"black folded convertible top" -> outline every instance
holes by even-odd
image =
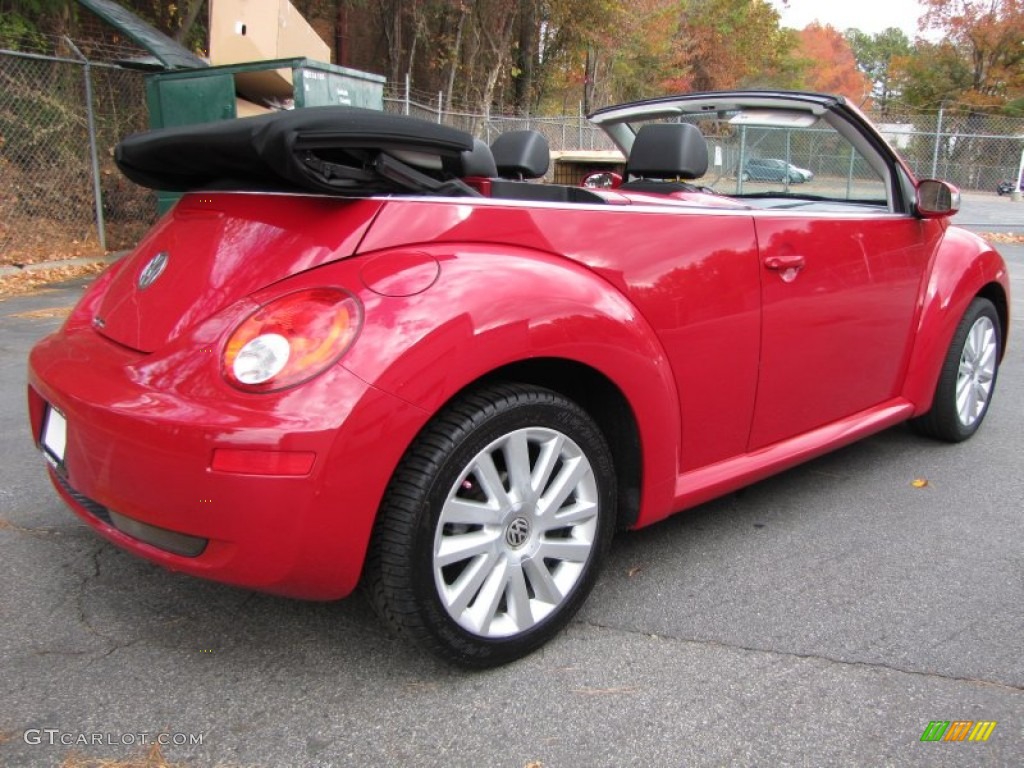
[[[362,195],[383,192],[428,192],[436,194],[477,194],[457,179],[461,175],[462,153],[474,148],[470,133],[418,119],[351,107],[310,108],[234,120],[155,130],[126,137],[116,148],[115,159],[123,174],[135,183],[155,189],[177,191],[204,189],[294,189],[340,195]]]

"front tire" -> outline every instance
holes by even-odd
[[[413,443],[394,474],[379,513],[363,580],[375,609],[388,625],[449,662],[475,668],[501,665],[532,652],[562,629],[577,611],[594,584],[614,530],[615,478],[611,455],[603,435],[586,412],[570,400],[550,390],[515,384],[487,386],[458,398],[434,418]]]
[[[912,426],[925,435],[949,442],[960,442],[969,438],[980,428],[989,407],[996,383],[1001,345],[1001,329],[998,313],[990,300],[979,297],[972,301],[956,329],[942,368],[931,410],[911,422]]]

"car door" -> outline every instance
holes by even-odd
[[[892,213],[782,215],[764,211],[755,215],[762,280],[762,346],[756,405],[748,449],[754,450],[814,429],[892,399],[900,393],[925,270],[942,230],[938,223]]]

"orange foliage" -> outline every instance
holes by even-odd
[[[690,0],[682,5],[673,71],[664,72],[661,84],[669,90],[721,90],[740,87],[783,87],[787,86],[786,58],[793,44],[790,34],[780,28],[778,11],[767,0]]]
[[[970,80],[960,83],[960,88],[948,87],[944,95],[948,97],[958,90],[957,98],[961,103],[974,107],[998,107],[1024,96],[1024,3],[1018,0],[923,0],[926,12],[921,21],[922,29],[941,30],[950,53],[959,56]]]
[[[855,57],[849,43],[841,33],[831,26],[812,23],[799,33],[798,55],[809,62],[805,77],[807,85],[811,90],[842,95],[858,105],[867,105],[873,85],[865,74],[858,69]]]

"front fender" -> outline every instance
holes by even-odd
[[[972,300],[981,293],[991,291],[1001,296],[1007,314],[1009,305],[1009,278],[1005,263],[999,253],[978,236],[957,227],[949,227],[937,249],[922,296],[922,307],[904,385],[903,395],[915,405],[914,415],[921,415],[930,409],[945,356],[960,320]],[[1004,327],[1003,342],[1004,351],[1008,329]]]
[[[369,384],[414,406],[424,414],[423,423],[461,390],[504,366],[537,358],[563,359],[591,367],[617,386],[633,410],[641,439],[643,467],[641,493],[645,510],[670,505],[679,443],[679,402],[667,357],[652,328],[625,296],[599,276],[572,261],[536,250],[503,245],[445,243],[364,255],[359,261],[372,266],[372,281],[363,270],[360,297],[365,309],[365,324],[359,338],[343,360],[343,366]],[[420,274],[434,261],[437,278],[426,288],[427,281],[388,276],[382,265],[391,262],[398,273],[408,266]],[[393,435],[395,441],[407,446],[415,434]],[[419,291],[393,290],[393,285],[413,285],[420,281]]]

